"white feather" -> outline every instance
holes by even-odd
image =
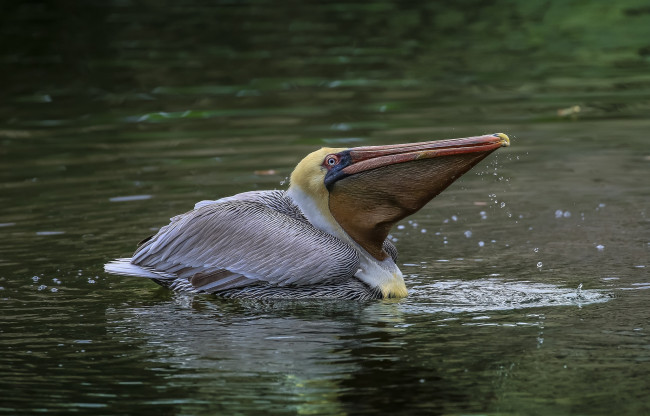
[[[170,278],[175,276],[165,274],[164,272],[158,274],[144,268],[131,263],[131,258],[118,258],[104,265],[104,270],[109,273],[120,275],[144,277],[153,279]]]

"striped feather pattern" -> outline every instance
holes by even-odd
[[[259,202],[231,199],[201,206],[197,209],[173,218],[171,223],[139,247],[131,260],[132,264],[162,276],[174,275],[191,283],[196,290],[213,292],[246,286],[254,283],[263,282],[276,286],[302,286],[329,283],[351,278],[359,267],[359,258],[356,250],[339,239],[312,226],[308,223],[291,217]],[[272,190],[278,208],[283,201],[276,196],[284,196]]]
[[[336,284],[329,284],[313,285],[299,288],[291,287],[277,287],[266,285],[255,285],[239,289],[228,290],[216,293],[217,295],[228,298],[251,299],[267,298],[282,299],[336,299],[361,300],[382,299],[382,292],[378,289],[372,289],[364,283],[357,279],[353,278]]]

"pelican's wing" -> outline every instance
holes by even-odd
[[[201,206],[197,209],[173,218],[171,222],[139,247],[130,262],[132,266],[141,268],[148,273],[139,274],[158,280],[173,279],[189,281],[194,290],[212,292],[259,283],[266,283],[276,286],[294,285],[298,286],[325,283],[352,277],[359,267],[359,257],[355,250],[341,240],[314,227],[310,224],[290,217],[261,203],[237,200],[228,200]]]
[[[288,197],[286,191],[280,190],[264,190],[260,191],[249,191],[216,200],[204,200],[195,204],[194,209],[213,204],[236,201],[243,201],[260,203],[274,210],[287,215],[292,218],[307,222],[309,222],[304,216],[297,205],[293,201],[290,197]],[[155,235],[151,235],[138,243],[138,247],[146,242]],[[171,218],[170,221],[173,222],[185,214]]]
[[[287,195],[286,191],[280,190],[265,190],[261,191],[249,191],[216,200],[207,200],[201,201],[195,204],[195,209],[211,204],[234,201],[244,201],[260,203],[274,210],[285,214],[295,219],[303,221],[307,221],[297,205]]]

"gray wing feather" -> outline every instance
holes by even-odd
[[[398,251],[394,244],[390,241],[387,238],[383,243],[383,248],[391,257],[395,263],[397,263],[398,257]]]
[[[141,245],[133,256],[131,263],[152,270],[166,274],[170,272],[189,279],[198,274],[216,274],[227,270],[222,280],[210,283],[210,291],[221,290],[263,282],[277,286],[293,285],[298,286],[326,283],[352,277],[359,267],[358,253],[350,246],[341,240],[314,227],[310,224],[277,211],[263,203],[232,199],[203,205],[197,209],[173,218],[171,223],[163,228],[153,237]]]
[[[252,191],[240,193],[233,196],[222,198],[218,200],[207,200],[199,202],[195,205],[195,209],[211,204],[224,202],[239,201],[255,202],[260,203],[276,211],[305,222],[308,222],[301,211],[287,195],[285,190],[265,190],[263,191]]]

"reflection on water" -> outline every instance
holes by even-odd
[[[179,308],[170,316],[168,304],[161,304],[151,308],[141,308],[119,311],[108,309],[109,326],[117,338],[128,338],[135,331],[146,336],[148,350],[155,350],[157,363],[175,368],[201,372],[185,381],[183,375],[177,379],[177,384],[197,385],[202,397],[221,396],[224,389],[238,392],[237,396],[221,403],[225,412],[253,411],[263,403],[272,411],[295,411],[311,413],[333,414],[342,412],[337,397],[341,378],[358,370],[358,365],[344,351],[349,343],[341,338],[358,334],[358,325],[353,321],[368,314],[362,305],[310,303],[286,304],[261,303],[221,304],[179,295],[173,299]]]
[[[424,333],[445,334],[440,328],[489,321],[490,317],[484,315],[450,318],[438,317],[431,323],[421,319],[411,319],[410,314],[421,317],[432,312],[402,307],[399,302],[365,303],[288,301],[284,302],[261,301],[231,302],[209,301],[199,296],[174,295],[171,301],[144,308],[107,309],[108,329],[120,342],[132,342],[133,338],[147,339],[142,348],[149,354],[155,352],[155,365],[184,372],[173,378],[177,387],[199,391],[193,397],[210,397],[223,394],[224,389],[238,393],[230,399],[219,404],[224,411],[253,411],[263,403],[271,411],[294,411],[309,413],[344,413],[362,411],[377,411],[381,407],[397,410],[404,404],[397,396],[388,404],[375,392],[396,387],[394,381],[388,384],[371,378],[379,376],[382,381],[397,377],[404,388],[418,388],[412,393],[430,398],[449,394],[469,400],[474,389],[467,389],[472,377],[445,374],[448,366],[445,362],[450,340],[421,350],[416,340]],[[544,319],[541,315],[525,314],[513,325],[521,328],[521,339],[512,339],[516,344],[526,339],[538,343]],[[454,341],[472,350],[474,343],[481,342],[480,337],[469,342]],[[373,396],[360,404],[352,396]],[[199,403],[185,403],[184,409],[189,412]],[[489,356],[495,353],[489,347],[483,355]],[[264,386],[264,394],[260,397],[260,383]],[[406,369],[417,370],[409,376]],[[445,405],[451,410],[457,405]]]
[[[634,1],[575,5],[571,2],[462,2],[272,3],[267,1],[164,4],[152,2],[37,2],[12,2],[0,16],[3,75],[0,79],[0,280],[0,413],[158,414],[299,414],[649,414],[648,259],[648,142],[650,99],[648,9]],[[243,302],[168,293],[145,279],[104,275],[101,267],[107,260],[132,253],[135,243],[199,201],[257,189],[285,188],[293,165],[318,146],[356,146],[469,136],[499,131],[510,134],[512,146],[495,153],[413,217],[401,222],[391,233],[411,296],[403,300],[375,302]]]

